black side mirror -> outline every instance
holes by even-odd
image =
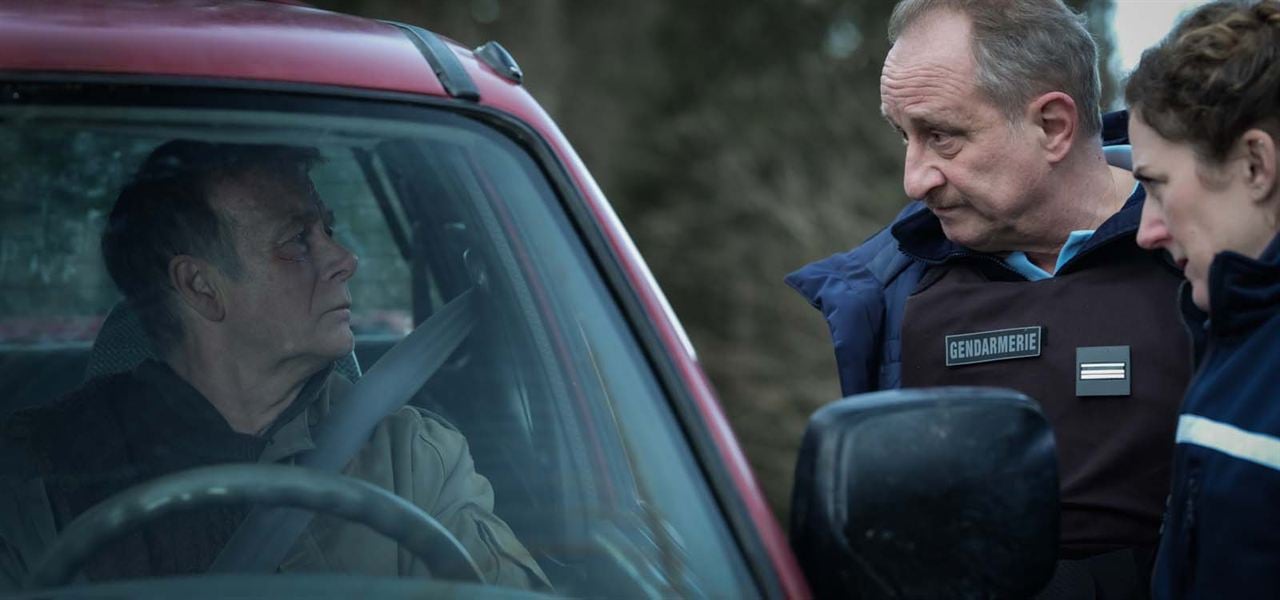
[[[811,419],[802,444],[793,496],[791,542],[817,598],[1028,598],[1040,590],[1053,574],[1057,548],[1059,509],[1057,464],[1052,433],[1036,402],[1013,390],[969,387],[897,390],[849,397],[821,408]]]

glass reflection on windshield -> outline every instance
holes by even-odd
[[[23,107],[6,118],[0,146],[23,158],[0,166],[0,276],[8,293],[0,304],[0,415],[4,428],[0,510],[0,590],[75,576],[98,581],[230,571],[235,564],[291,574],[318,572],[479,580],[488,585],[578,596],[750,596],[750,578],[651,369],[539,165],[511,139],[475,121],[438,110],[414,109],[411,120],[342,117],[336,114],[158,108],[118,109]],[[282,534],[280,512],[262,520],[261,490],[224,485],[198,508],[140,517],[61,575],[38,569],[102,502],[128,502],[141,484],[200,473],[202,466],[297,464],[357,479],[409,502],[421,524],[376,532],[394,511],[369,494],[352,496],[358,511],[330,498]],[[439,529],[438,544],[396,538]],[[284,495],[307,496],[290,482],[274,482]],[[200,491],[184,491],[154,504],[196,498]]]

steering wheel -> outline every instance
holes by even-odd
[[[447,579],[484,583],[477,565],[464,547],[439,521],[406,500],[362,480],[291,466],[264,464],[235,464],[196,468],[152,480],[119,493],[91,508],[69,524],[50,548],[39,566],[26,578],[27,589],[66,585],[95,552],[145,523],[173,513],[219,505],[245,503],[293,507],[338,516],[367,526],[395,541],[425,563],[432,573]]]

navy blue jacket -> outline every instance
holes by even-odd
[[[914,259],[901,252],[889,226],[856,248],[807,265],[787,276],[785,281],[824,314],[830,330],[843,396],[900,387],[900,331],[907,298],[914,289],[926,267],[925,263]],[[931,215],[920,202],[912,202],[895,218],[895,224],[915,214]]]
[[[1280,236],[1276,237],[1257,261],[1229,251],[1216,256],[1209,275],[1211,318],[1207,322],[1189,301],[1189,285],[1183,288],[1183,309],[1198,346],[1205,349],[1199,369],[1187,392],[1178,425],[1172,494],[1166,516],[1153,583],[1153,598],[1280,598]]]
[[[901,357],[900,330],[907,299],[915,288],[928,265],[976,256],[973,252],[947,241],[936,218],[919,202],[910,202],[891,224],[854,249],[806,265],[786,277],[784,281],[823,313],[830,329],[843,396],[900,387]],[[1080,251],[1081,255],[1120,236],[1136,234],[1145,193],[1139,192],[1120,212],[1102,226]],[[1104,114],[1103,140],[1110,163],[1128,169],[1127,111]]]

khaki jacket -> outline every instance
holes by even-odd
[[[478,565],[487,584],[547,591],[550,587],[542,571],[508,526],[493,513],[494,493],[488,480],[476,472],[465,436],[437,417],[413,407],[403,407],[378,425],[371,439],[342,472],[386,489],[422,508],[454,534]],[[391,540],[366,527],[326,515],[317,515],[302,535],[281,566],[281,571],[319,571],[384,576],[429,576],[427,568]],[[0,591],[17,588],[56,537],[54,514],[40,477],[6,485],[0,491]],[[299,453],[315,448],[312,436],[314,429],[352,384],[333,373],[313,403],[278,428],[258,462],[292,464]]]

